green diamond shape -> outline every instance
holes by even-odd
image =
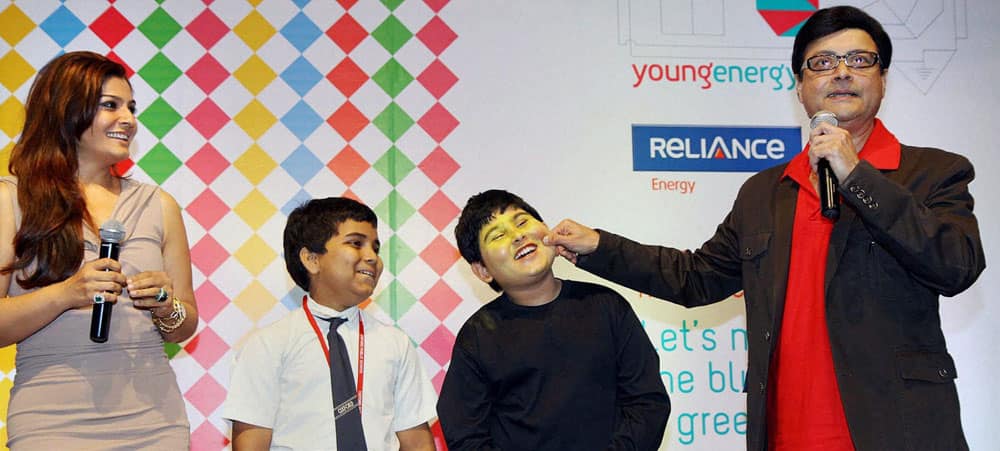
[[[408,130],[414,123],[413,119],[395,102],[391,102],[383,111],[376,116],[372,122],[381,132],[394,142]]]
[[[413,170],[416,166],[411,160],[396,147],[393,146],[371,166],[391,184],[395,186]]]
[[[158,8],[137,27],[141,33],[147,37],[157,48],[161,48],[165,45],[175,36],[179,33],[182,28],[180,24],[164,10],[162,8]]]
[[[177,355],[180,351],[182,349],[180,345],[175,343],[165,342],[164,345],[164,351],[169,359],[171,359]]]
[[[174,127],[182,120],[182,116],[160,97],[153,102],[139,115],[139,119],[145,127],[151,131],[156,137],[161,139]]]
[[[405,43],[411,39],[413,35],[394,15],[390,15],[387,19],[380,24],[370,35],[392,54],[395,54]]]
[[[394,11],[397,7],[403,3],[403,0],[380,0],[381,2],[385,7],[391,11]]]
[[[161,94],[175,81],[181,76],[182,72],[173,62],[161,53],[158,52],[155,56],[146,63],[138,72],[141,77],[158,93]]]
[[[404,242],[399,236],[394,234],[388,241],[387,246],[387,251],[380,254],[386,256],[386,267],[393,275],[397,276],[404,268],[410,264],[417,255],[415,251]]]
[[[393,280],[389,286],[378,295],[374,301],[379,306],[396,322],[417,302],[417,298],[411,293],[397,280]]]
[[[416,211],[397,190],[393,190],[389,194],[382,202],[378,204],[374,210],[379,218],[384,220],[388,223],[392,230],[396,230],[412,216]]]
[[[388,94],[394,98],[414,80],[413,76],[394,58],[389,58],[391,59],[375,73],[371,78]]]
[[[139,121],[157,137],[161,139],[182,120],[182,116],[178,113],[165,101],[161,98],[157,98],[154,102],[147,107],[139,116]]]
[[[160,185],[175,172],[182,164],[181,160],[177,158],[174,154],[161,143],[157,143],[137,164],[154,180]]]

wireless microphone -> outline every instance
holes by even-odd
[[[819,181],[818,186],[821,210],[821,214],[828,219],[835,221],[839,218],[840,212],[840,201],[837,195],[838,181],[829,164],[825,157],[818,160],[817,169],[817,173]],[[839,125],[838,119],[834,113],[827,111],[819,111],[812,117],[809,128],[814,129],[821,123],[825,122],[835,127]]]
[[[120,243],[125,237],[125,228],[123,224],[116,220],[111,219],[107,221],[100,227],[99,232],[101,241],[99,251],[99,258],[110,258],[117,261],[119,256]],[[90,339],[97,343],[103,343],[107,341],[109,337],[110,323],[113,305],[109,302],[94,303],[93,307],[90,334]]]

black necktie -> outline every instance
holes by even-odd
[[[339,326],[346,322],[347,318],[329,318],[330,328],[327,337],[329,345],[330,357],[329,363],[336,428],[336,441],[338,451],[363,451],[367,449],[362,426],[360,411],[360,407],[350,361],[346,346],[342,338],[336,331]]]

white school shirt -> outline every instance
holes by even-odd
[[[334,413],[329,368],[317,335],[300,307],[282,319],[253,333],[236,354],[231,373],[231,383],[223,408],[223,418],[272,429],[271,450],[336,450]],[[364,376],[362,398],[362,425],[369,450],[399,450],[399,442],[395,433],[431,421],[436,415],[436,394],[420,364],[419,358],[409,338],[400,329],[384,324],[354,306],[339,313],[308,298],[309,310],[318,318],[344,317],[349,320],[336,330],[345,341],[352,364],[352,371],[357,383],[358,365],[359,314],[364,321],[365,337]],[[330,323],[317,319],[325,343]]]

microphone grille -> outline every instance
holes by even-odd
[[[820,111],[815,113],[811,120],[810,125],[810,129],[815,129],[820,123],[825,122],[835,127],[839,125],[839,122],[835,114],[829,111]]]
[[[125,227],[121,222],[111,219],[101,225],[99,232],[100,237],[103,242],[107,242],[120,243],[124,238],[126,233],[125,231]]]

